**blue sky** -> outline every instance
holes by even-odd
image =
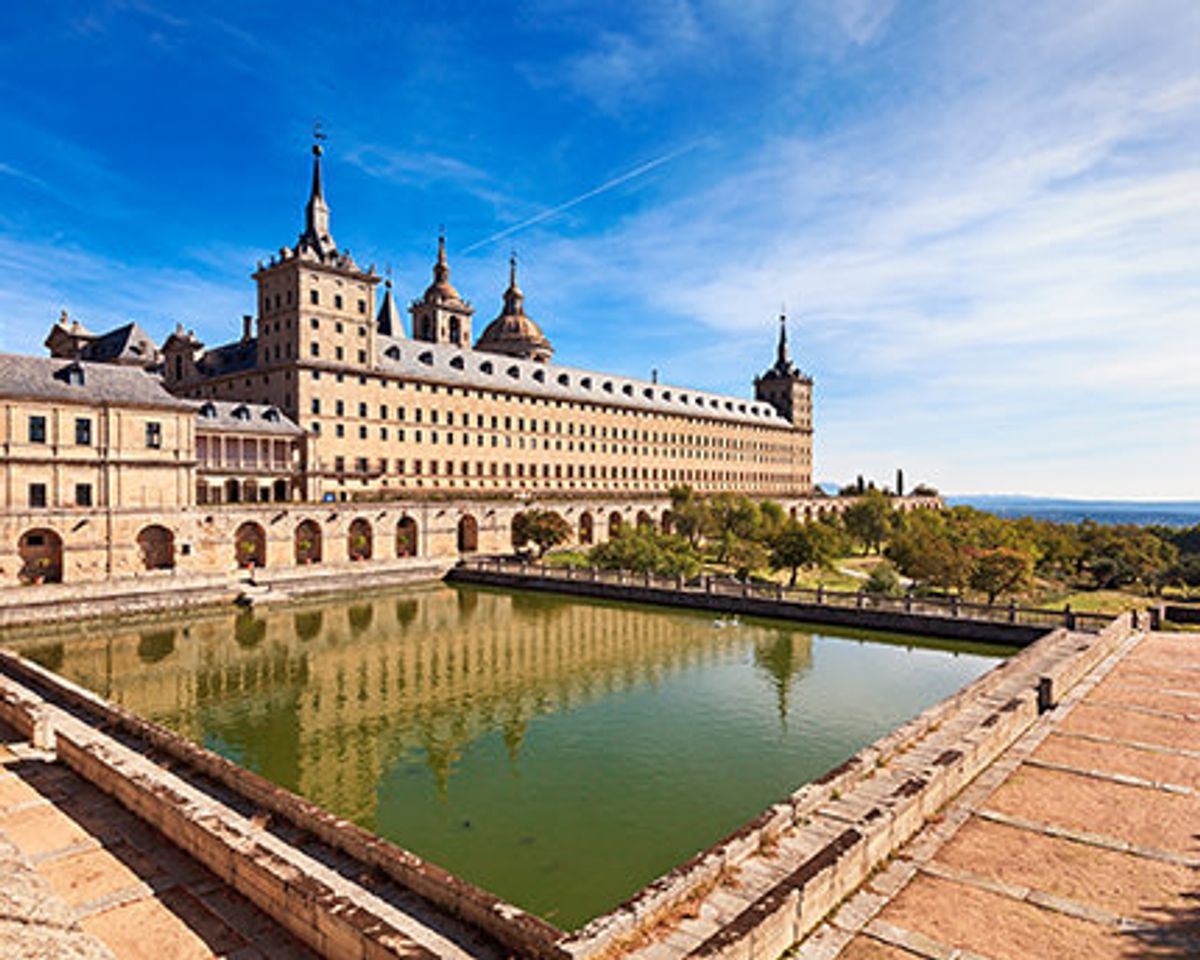
[[[98,330],[135,318],[159,337],[181,320],[211,343],[234,337],[254,302],[250,271],[300,230],[314,117],[329,132],[326,182],[335,239],[361,262],[390,268],[405,300],[426,285],[439,223],[446,227],[454,279],[485,322],[497,313],[510,249],[518,250],[527,304],[564,362],[740,393],[772,357],[778,310],[786,303],[797,361],[817,379],[817,478],[890,477],[896,466],[947,491],[1178,498],[1200,496],[1200,5],[1191,0],[1057,0],[1053,4],[866,0],[646,0],[631,4],[552,0],[512,3],[113,2],[3,5],[0,21],[0,350],[35,352],[62,307]]]

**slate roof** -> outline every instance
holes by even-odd
[[[135,321],[96,337],[82,347],[82,358],[87,361],[100,362],[137,364],[143,366],[154,366],[159,358],[158,348],[153,339]]]
[[[544,398],[596,403],[652,412],[708,417],[712,419],[789,429],[791,424],[766,403],[677,386],[548,363],[529,361],[492,353],[381,335],[377,337],[381,370],[410,379],[532,394]]]
[[[257,338],[251,338],[219,346],[205,351],[196,365],[205,376],[217,376],[255,370],[257,363]]]
[[[197,405],[197,431],[202,432],[218,432],[259,433],[280,436],[298,436],[304,433],[303,429],[291,420],[275,406],[236,401],[206,400]]]
[[[172,409],[194,409],[194,404],[175,397],[167,391],[159,377],[136,366],[0,353],[0,396],[16,398],[96,404],[109,403]],[[82,382],[75,382],[78,376],[68,371],[82,372]]]

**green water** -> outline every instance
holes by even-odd
[[[49,667],[420,854],[565,928],[576,928],[900,723],[992,667],[1002,650],[762,621],[717,628],[708,614],[438,585],[257,613],[198,616],[152,626],[121,626],[56,643],[14,644]]]

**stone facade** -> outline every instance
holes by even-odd
[[[50,358],[0,356],[0,583],[75,583],[144,575],[217,574],[248,568],[351,564],[510,551],[512,517],[532,505],[560,511],[583,546],[602,541],[623,524],[664,524],[667,490],[675,484],[775,498],[799,517],[842,506],[812,492],[812,382],[792,364],[782,329],[776,364],[755,381],[754,400],[553,364],[550,341],[526,311],[514,261],[499,313],[471,347],[473,308],[452,285],[444,238],[440,238],[432,283],[411,306],[411,337],[387,283],[377,310],[378,276],[334,243],[322,180],[320,148],[316,148],[303,233],[256,270],[258,315],[244,317],[240,339],[208,349],[180,325],[159,348],[136,323],[99,335],[64,314],[46,337]]]

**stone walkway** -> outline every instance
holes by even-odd
[[[1200,641],[1194,635],[1157,633],[1133,637],[959,796],[948,808],[794,952],[802,960],[911,960],[915,958],[1017,960],[1028,958],[1200,958]]]
[[[186,960],[217,957],[244,960],[275,958],[306,960],[315,956],[274,922],[155,831],[68,768],[24,742],[11,729],[0,724],[0,957],[10,960],[59,957],[83,960]]]

